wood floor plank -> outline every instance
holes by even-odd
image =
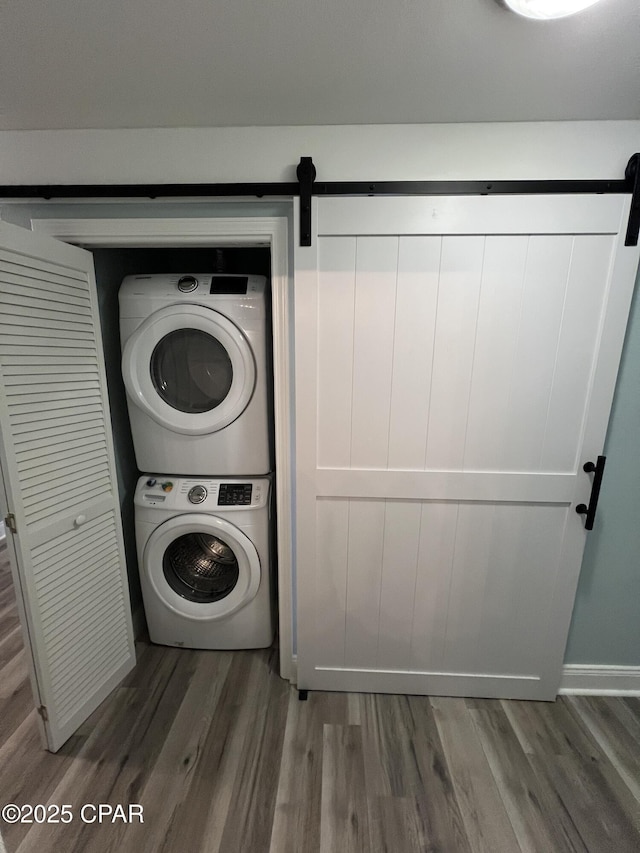
[[[601,749],[586,728],[578,723],[564,701],[560,699],[555,702],[520,702],[512,700],[501,700],[502,706],[525,752],[532,754],[553,756],[579,754],[597,761],[602,755]]]
[[[615,700],[608,697],[599,697],[597,701],[592,697],[586,696],[571,696],[568,704],[584,721],[602,750],[619,774],[637,801],[640,802],[640,742],[637,737],[640,728],[640,724],[634,733],[631,729],[631,722],[625,723],[616,712]]]
[[[14,656],[0,669],[0,701],[9,697],[18,690],[23,682],[28,680],[29,676],[25,649],[22,645]]]
[[[130,799],[133,773],[137,773],[140,780],[136,796],[145,809],[145,823],[132,826],[119,826],[116,831],[109,834],[107,850],[120,850],[125,842],[139,850],[162,850],[176,810],[185,797],[221,694],[232,661],[232,653],[201,652],[193,653],[194,671],[174,719],[166,732],[155,759],[149,762],[149,770],[142,778],[139,768],[133,765],[117,779],[111,795],[117,802]]]
[[[324,723],[323,700],[325,696],[337,696],[341,694],[322,694],[312,691],[307,701],[300,701],[295,690],[291,690],[289,700],[270,848],[270,853],[297,853],[301,850],[318,853],[320,842],[320,806],[322,777],[323,727]]]
[[[53,754],[43,749],[36,711],[32,710],[22,723],[0,749],[0,802],[5,803],[25,804],[46,803],[51,791],[55,789],[75,760],[86,738],[77,734],[71,737],[58,753]],[[2,826],[2,833],[8,851],[15,851],[30,828],[27,824],[18,823]]]
[[[25,677],[15,686],[9,694],[0,700],[0,744],[7,740],[34,709],[34,700],[29,679],[25,672]]]
[[[628,812],[622,807],[618,798],[596,762],[587,761],[568,755],[560,755],[552,763],[536,756],[530,756],[529,760],[539,776],[546,776],[557,793],[559,801],[570,817],[589,853],[602,853],[609,850],[618,853],[636,853],[640,848],[640,836]]]
[[[389,800],[394,797],[404,800],[400,811],[412,810],[408,818],[414,828],[411,838],[422,835],[433,849],[470,850],[463,821],[431,703],[428,698],[386,695],[368,695],[362,697],[362,722],[367,791],[370,821],[376,813],[376,801],[380,798],[387,802],[386,808],[393,812]],[[383,847],[391,840],[378,833],[378,842]]]
[[[439,697],[431,699],[439,732],[471,849],[485,853],[514,853],[521,850],[490,768],[464,701]]]
[[[188,650],[165,649],[161,666],[155,671],[153,681],[146,690],[125,688],[115,691],[107,708],[105,727],[94,736],[88,738],[75,763],[51,794],[50,802],[68,803],[78,808],[85,802],[107,802],[120,774],[127,768],[133,766],[134,777],[130,787],[129,801],[135,802],[160,750],[181,703],[193,673],[194,657]],[[88,853],[93,850],[105,850],[109,827],[84,824],[79,820],[66,825],[36,826],[29,831],[20,847],[20,853],[59,849]]]
[[[424,800],[419,797],[377,797],[371,801],[369,810],[370,848],[371,853],[421,853],[425,851],[458,850],[453,847],[443,847],[434,844],[430,838],[424,812]]]
[[[537,853],[541,850],[548,850],[556,853],[586,851],[586,847],[547,783],[545,777],[538,777],[529,762],[500,702],[488,700],[476,700],[470,713],[520,846],[525,853]]]
[[[367,796],[395,797],[408,796],[422,790],[422,777],[413,742],[413,724],[407,697],[382,694],[369,694],[362,697],[361,711],[363,747],[367,779]]]
[[[360,725],[360,696],[356,694],[311,692],[307,701],[300,701],[297,692],[292,689],[290,693],[271,842],[270,853],[297,853],[301,850],[310,853],[318,853],[320,841],[320,807],[322,776],[323,729],[325,724],[348,725]]]
[[[368,853],[370,845],[363,751],[362,746],[362,732],[360,726],[345,726],[325,724],[323,732],[323,755],[321,801],[320,853]]]
[[[16,608],[14,604],[6,608],[0,620],[0,641],[4,640],[14,631],[18,628],[20,628],[20,623]]]
[[[150,803],[149,820],[150,824],[156,808],[170,811],[168,829],[173,840],[177,836],[183,850],[218,851],[230,802],[238,763],[246,730],[246,701],[249,690],[258,689],[267,682],[257,680],[255,662],[250,655],[238,653],[232,655],[230,670],[222,685],[222,691],[206,739],[202,745],[199,759],[194,765],[187,795],[177,810],[174,803]],[[150,787],[158,783],[151,778]],[[145,842],[142,849],[150,849]]]
[[[255,697],[254,712],[239,764],[226,823],[219,850],[239,853],[247,849],[258,853],[267,853],[270,847],[287,710],[290,686],[281,679],[273,677],[273,665],[276,661],[272,658],[270,663],[268,685],[264,693]]]
[[[22,651],[24,647],[21,626],[17,624],[13,630],[9,631],[0,642],[0,676],[2,668],[12,660],[15,655]]]
[[[242,817],[247,811],[246,801],[255,795],[260,814],[264,818],[264,801],[271,799],[273,807],[265,809],[272,813],[257,830],[261,817],[256,813],[254,827],[247,827],[249,832],[260,837],[260,849],[268,849],[271,831],[281,744],[275,761],[267,750],[256,756],[255,745],[263,735],[269,741],[270,733],[264,729],[264,719],[269,712],[275,717],[269,725],[276,725],[278,717],[283,735],[287,695],[282,695],[283,716],[279,719],[268,696],[271,686],[288,691],[288,684],[278,679],[279,685],[273,684],[272,662],[268,652],[239,652],[234,654],[232,666],[223,686],[218,704],[191,775],[191,780],[182,800],[176,807],[170,803],[171,819],[164,839],[158,848],[144,846],[145,850],[175,851],[194,850],[210,852],[242,849]],[[248,779],[248,789],[242,792],[243,802],[237,802],[237,779],[241,773]],[[265,772],[272,775],[271,784],[263,785]],[[264,798],[261,806],[257,802],[260,795]]]

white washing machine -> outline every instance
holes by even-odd
[[[156,475],[140,477],[135,494],[135,527],[142,592],[150,639],[157,644],[202,649],[243,649],[269,647],[274,637],[274,607],[270,560],[270,482],[269,478],[249,479],[185,478]]]
[[[141,471],[166,471],[182,475],[251,476],[264,475],[272,470],[267,343],[265,277],[252,275],[197,274],[193,275],[137,275],[124,278],[119,292],[123,374],[137,464]]]

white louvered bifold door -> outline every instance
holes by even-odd
[[[587,531],[575,505],[588,503],[593,479],[583,466],[601,455],[638,260],[638,248],[623,246],[629,207],[629,196],[592,196],[413,198],[321,198],[314,202],[313,219],[317,232],[310,248],[296,248],[296,509],[299,688],[544,699],[556,694]]]
[[[8,533],[26,642],[31,645],[32,681],[43,719],[48,749],[57,750],[135,664],[131,617],[92,257],[90,253],[16,227],[0,224],[0,399],[1,459],[7,509],[15,516],[16,534]]]

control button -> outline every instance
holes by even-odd
[[[189,491],[188,496],[189,501],[194,504],[200,504],[206,499],[207,495],[207,490],[203,486],[199,485],[194,487]]]
[[[148,487],[152,487],[156,485],[157,481],[155,478],[150,478],[146,481],[146,484]]]
[[[177,285],[179,290],[184,293],[193,291],[198,287],[198,282],[196,278],[192,276],[182,276],[179,280]]]
[[[170,492],[173,488],[173,483],[169,481],[162,483],[161,486],[164,492]]]

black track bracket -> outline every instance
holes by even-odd
[[[628,224],[625,240],[625,246],[637,246],[640,228],[640,153],[636,153],[630,158],[625,171],[625,178],[631,185],[632,198]]]
[[[304,247],[311,246],[311,227],[312,223],[311,208],[311,203],[313,192],[313,185],[316,175],[316,170],[311,157],[301,157],[296,173],[299,183],[300,207],[300,246]]]
[[[308,699],[308,690],[304,689],[302,689],[298,691],[298,697],[299,701],[307,701]]]

